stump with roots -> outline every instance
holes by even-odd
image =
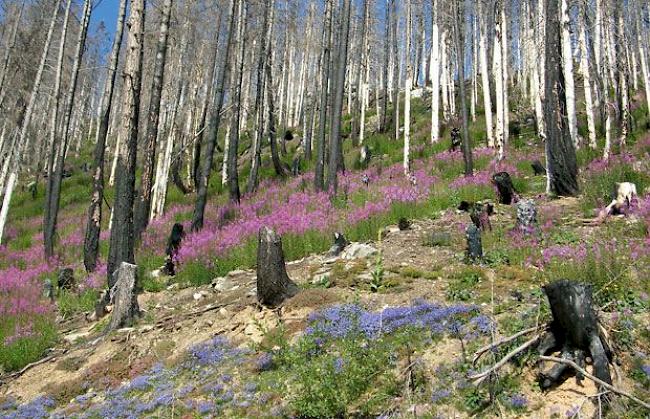
[[[267,227],[262,227],[259,232],[258,242],[257,265],[257,298],[260,304],[270,307],[277,307],[286,299],[292,297],[298,293],[298,286],[287,275],[281,239],[274,231]]]
[[[541,356],[558,348],[561,352],[561,358],[573,361],[584,370],[585,359],[589,355],[593,362],[593,375],[607,384],[612,384],[609,368],[612,353],[605,337],[601,335],[597,317],[593,304],[592,289],[590,285],[566,280],[560,280],[543,287],[551,308],[553,320],[550,326],[550,331],[542,337],[539,349]],[[566,364],[557,363],[550,370],[541,372],[538,378],[542,389],[548,389],[561,383],[563,378],[571,367]],[[579,372],[578,379],[582,378]]]
[[[122,262],[119,268],[115,271],[114,275],[117,279],[116,283],[110,291],[110,299],[113,305],[112,313],[110,321],[107,327],[107,331],[115,330],[122,327],[129,326],[133,323],[134,318],[139,314],[139,308],[136,293],[136,287],[137,265]]]

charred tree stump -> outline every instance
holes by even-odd
[[[75,284],[74,272],[72,268],[63,268],[58,272],[57,281],[57,286],[59,290],[65,290],[69,291],[74,288]]]
[[[344,236],[344,235],[338,232],[334,232],[334,244],[330,248],[327,255],[331,257],[335,257],[339,255],[349,243],[347,239]]]
[[[593,306],[592,289],[590,285],[566,280],[560,280],[543,287],[551,308],[553,319],[550,334],[543,341],[544,345],[540,346],[541,356],[554,349],[561,349],[561,358],[573,361],[583,369],[586,357],[590,356],[593,361],[594,376],[608,384],[612,384],[609,368],[611,353],[607,341],[599,334],[598,320]],[[541,372],[538,378],[542,389],[547,389],[560,384],[570,368],[567,364],[556,364],[550,370]],[[579,380],[584,378],[578,375]]]
[[[517,203],[516,207],[517,209],[517,228],[518,228],[525,233],[532,233],[536,230],[537,224],[537,211],[535,203],[532,199],[526,199]]]
[[[185,236],[185,234],[183,225],[179,223],[175,223],[170,234],[166,250],[166,255],[165,264],[163,270],[163,274],[170,276],[174,276],[176,272],[176,263],[177,255],[181,245],[182,240]]]
[[[107,327],[107,331],[115,330],[122,327],[131,325],[134,319],[139,313],[139,307],[136,294],[136,287],[137,265],[123,262],[114,274],[116,281],[114,286],[110,291],[110,299],[113,305],[112,313],[110,321]]]
[[[537,176],[546,175],[547,173],[545,168],[539,160],[536,160],[532,162],[531,166],[533,170],[534,174],[534,176]]]
[[[474,262],[483,259],[483,253],[481,235],[481,230],[473,224],[471,224],[466,228],[467,250],[467,258],[470,262]]]
[[[285,299],[292,297],[298,293],[298,287],[287,275],[281,239],[274,231],[267,227],[262,227],[259,232],[258,243],[257,266],[257,298],[260,304],[271,307],[276,307],[282,303]]]
[[[507,205],[511,205],[512,203],[517,201],[517,195],[509,173],[505,172],[500,172],[493,175],[493,181],[496,186],[499,203]]]

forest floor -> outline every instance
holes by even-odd
[[[278,356],[289,347],[306,344],[300,339],[313,321],[313,313],[336,304],[353,304],[373,313],[392,307],[408,307],[419,301],[434,301],[450,306],[460,303],[476,304],[478,311],[496,319],[497,338],[523,327],[522,320],[540,312],[543,303],[535,273],[503,262],[471,266],[464,262],[464,229],[468,215],[451,209],[425,219],[413,220],[409,230],[400,231],[396,226],[387,226],[381,240],[347,246],[375,253],[367,257],[314,255],[286,263],[289,275],[302,289],[279,310],[262,309],[255,300],[255,271],[236,270],[206,286],[182,288],[175,284],[158,293],[144,292],[139,298],[144,318],[133,328],[126,328],[108,336],[101,336],[102,322],[89,322],[80,314],[61,323],[64,344],[56,349],[66,351],[3,384],[0,398],[18,404],[34,400],[44,393],[57,407],[52,416],[68,417],[75,416],[102,417],[102,409],[112,409],[117,418],[130,412],[136,416],[177,417],[267,417],[288,414],[298,402],[281,393],[292,388],[267,386],[263,377],[277,367],[259,366],[261,356]],[[386,399],[367,412],[363,406],[346,406],[347,414],[359,416],[387,414],[392,416],[445,417],[489,416],[541,418],[579,414],[589,418],[599,407],[588,399],[599,391],[588,379],[578,384],[573,376],[550,392],[542,393],[536,385],[536,365],[524,358],[503,370],[498,380],[504,380],[503,398],[486,411],[463,386],[458,376],[448,388],[440,371],[452,369],[470,352],[490,340],[484,335],[465,342],[447,334],[425,344],[414,343],[410,354],[398,353],[417,364],[422,378],[407,392],[385,393]],[[577,199],[562,199],[544,202],[544,211],[563,214],[556,227],[566,237],[604,236],[613,225],[628,225],[639,220],[618,219],[597,227],[585,227],[574,222],[582,213]],[[648,379],[633,373],[635,353],[650,351],[650,341],[641,339],[631,348],[620,348],[618,374],[614,375],[617,388],[648,398]],[[492,221],[495,230],[511,228],[515,224],[514,208],[499,205]],[[650,330],[650,317],[647,312],[628,312],[628,320],[636,324],[635,330]],[[209,364],[202,364],[195,348],[218,336],[226,339],[210,347]],[[187,359],[194,357],[208,370],[202,375],[185,371]],[[406,378],[397,372],[405,359],[398,359],[391,368],[397,387],[409,386]],[[151,371],[161,371],[175,371],[163,391]],[[122,389],[132,398],[130,410],[115,400],[115,388]],[[228,350],[240,350],[242,360],[233,361],[213,353]],[[371,287],[378,264],[386,271],[376,291]],[[611,312],[602,318],[612,333],[620,324]],[[433,247],[428,239],[434,232],[450,239]],[[374,383],[358,394],[381,392],[380,383]],[[638,273],[647,293],[647,271]],[[392,343],[394,351],[403,350],[408,344]],[[163,394],[174,394],[171,400],[158,400]],[[144,375],[153,381],[138,384]],[[221,379],[223,388],[215,390]],[[156,279],[166,284],[167,278]]]

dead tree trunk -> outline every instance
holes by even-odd
[[[106,331],[111,331],[123,327],[131,325],[139,312],[139,307],[136,292],[136,285],[137,265],[122,262],[119,269],[115,271],[113,275],[116,279],[116,284],[110,289],[110,299],[113,306],[111,318]]]
[[[88,273],[95,271],[99,249],[99,243],[104,195],[104,168],[106,141],[109,127],[111,108],[123,31],[126,9],[126,0],[120,0],[117,27],[111,52],[110,61],[106,84],[102,98],[94,154],[93,192],[88,212],[88,218],[84,243],[84,265]]]
[[[123,139],[118,156],[114,206],[108,260],[108,284],[110,290],[114,285],[117,279],[112,275],[123,262],[134,263],[134,242],[133,209],[135,186],[136,167],[140,98],[142,75],[142,62],[145,20],[145,0],[134,0],[131,4],[126,60],[124,74],[124,90],[122,124],[121,132]]]
[[[286,270],[281,238],[274,231],[267,227],[262,227],[259,232],[257,262],[257,299],[263,305],[271,307],[276,307],[282,303],[285,299],[292,297],[298,293],[298,287],[288,276]]]
[[[139,238],[148,225],[152,198],[154,167],[156,159],[156,152],[161,101],[168,42],[169,25],[173,0],[165,0],[163,7],[155,62],[154,73],[151,86],[151,92],[146,125],[144,162],[140,193],[135,205],[134,218],[135,238]]]
[[[326,145],[326,129],[328,102],[328,97],[330,65],[331,42],[332,20],[332,0],[327,0],[325,8],[324,34],[322,40],[321,71],[321,79],[322,83],[321,88],[320,107],[319,122],[318,141],[317,158],[315,172],[315,189],[321,192],[324,188],[324,176]]]
[[[549,343],[539,348],[542,355],[553,349],[559,348],[561,352],[561,358],[572,360],[579,366],[583,368],[587,354],[593,359],[594,376],[609,384],[612,383],[608,364],[611,357],[611,351],[605,339],[600,336],[597,317],[593,304],[592,289],[590,285],[565,280],[561,280],[545,286],[543,289],[548,298],[553,317],[550,334],[545,341]],[[539,379],[542,389],[547,389],[560,383],[566,371],[570,367],[565,364],[556,364],[550,370],[540,373]]]
[[[225,82],[228,71],[228,59],[232,43],[234,29],[236,5],[236,0],[231,0],[229,5],[230,11],[230,19],[228,33],[224,55],[225,59],[218,76],[217,87],[212,98],[213,102],[210,107],[210,113],[207,127],[203,134],[204,148],[203,147],[204,156],[203,167],[199,179],[197,190],[197,196],[193,215],[191,231],[200,231],[203,227],[204,215],[207,199],[208,185],[213,163],[214,153],[217,143],[217,136],[221,118],[221,111],[223,103],[225,90],[224,89]],[[218,44],[215,48],[219,48]]]

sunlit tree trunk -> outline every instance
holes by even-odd
[[[328,170],[328,189],[336,193],[338,186],[338,178],[337,174],[342,163],[342,141],[341,132],[344,88],[346,79],[348,40],[350,28],[351,0],[343,0],[343,8],[340,23],[339,39],[337,53],[335,72],[333,76],[334,81],[334,94],[332,102],[332,114],[330,132],[330,152]]]
[[[495,8],[495,31],[493,51],[493,73],[495,81],[496,109],[496,130],[495,143],[497,150],[497,159],[502,160],[505,156],[505,132],[506,128],[505,123],[505,112],[506,107],[504,102],[505,96],[503,92],[506,87],[504,84],[503,71],[502,67],[504,63],[502,58],[503,50],[501,46],[502,38],[502,22],[500,10],[501,10],[501,0],[497,0]]]
[[[326,133],[327,119],[329,82],[330,76],[330,60],[331,46],[332,18],[333,0],[326,0],[325,11],[324,29],[322,38],[321,69],[321,78],[322,82],[320,96],[320,107],[317,156],[315,172],[315,189],[321,192],[324,188],[325,154],[326,146]]]
[[[56,67],[55,83],[53,91],[53,105],[51,110],[49,134],[49,148],[47,166],[48,177],[44,207],[43,226],[43,237],[45,258],[50,260],[54,255],[54,233],[51,212],[51,202],[53,195],[53,183],[56,159],[59,147],[63,146],[60,140],[59,125],[59,115],[61,108],[62,94],[61,90],[64,54],[69,22],[69,18],[72,0],[68,0],[65,11],[59,43],[58,56]]]
[[[581,5],[581,10],[583,18],[580,27],[580,35],[579,40],[581,51],[581,58],[580,67],[583,78],[584,89],[589,136],[589,146],[593,149],[597,149],[594,105],[592,95],[591,78],[589,60],[589,56],[586,39],[586,13],[585,6]]]
[[[15,47],[18,30],[20,25],[24,6],[24,1],[18,6],[16,6],[14,18],[14,23],[12,27],[11,34],[7,46],[5,47],[5,51],[2,63],[2,68],[0,78],[0,109],[3,109],[4,100],[6,93],[6,88],[5,84],[9,68],[10,59]]]
[[[567,112],[568,122],[571,138],[576,148],[579,146],[578,139],[576,108],[576,101],[572,51],[570,33],[570,20],[568,0],[562,0],[562,44],[563,70],[565,82]]]
[[[407,175],[411,172],[410,151],[410,129],[411,93],[413,82],[413,71],[411,59],[412,16],[411,5],[411,0],[406,0],[406,9],[405,13],[406,17],[406,59],[405,90],[404,113],[404,136],[403,159],[403,169],[405,174]]]
[[[150,90],[150,100],[146,119],[144,159],[140,192],[135,204],[134,224],[136,239],[139,238],[148,225],[152,199],[154,174],[154,165],[156,161],[157,139],[159,135],[158,131],[162,93],[168,45],[169,26],[173,0],[165,0],[162,9],[158,40],[156,51],[152,82]]]
[[[124,92],[121,129],[124,144],[120,147],[117,165],[115,196],[113,211],[113,225],[111,230],[107,271],[108,277],[108,288],[112,289],[117,279],[113,274],[123,262],[135,264],[134,247],[135,242],[133,220],[133,207],[135,191],[136,162],[142,70],[145,17],[145,0],[132,0],[130,8],[129,29],[128,35],[126,60],[124,74]]]
[[[488,65],[488,28],[486,12],[481,6],[479,13],[480,25],[480,35],[479,50],[481,70],[481,74],[483,98],[484,109],[486,124],[487,141],[489,147],[495,147],[494,128],[494,124],[493,120],[489,70]]]
[[[440,41],[439,36],[438,13],[438,5],[436,0],[432,0],[432,27],[431,44],[432,42],[431,54],[430,75],[432,86],[432,100],[431,104],[432,112],[431,142],[434,143],[438,141],[440,137],[440,58],[439,49]]]

